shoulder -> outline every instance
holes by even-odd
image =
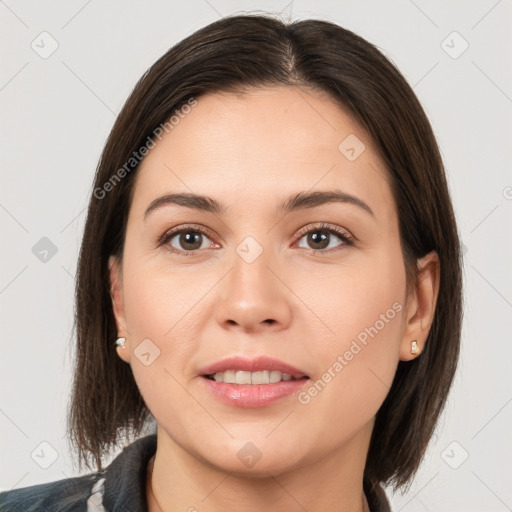
[[[98,512],[106,510],[113,512],[137,512],[146,510],[146,477],[148,460],[155,454],[157,439],[156,433],[137,440],[122,450],[104,471],[8,491],[0,494],[0,512]]]
[[[83,476],[64,479],[52,482],[22,488],[0,493],[0,510],[3,512],[45,512],[49,511],[62,512],[84,512],[86,509],[87,502],[93,492],[92,489],[101,476],[97,473]]]

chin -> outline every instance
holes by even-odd
[[[286,448],[283,443],[271,444],[268,440],[265,442],[237,441],[218,448],[215,453],[209,452],[203,458],[223,472],[227,472],[234,476],[246,478],[269,478],[269,473],[273,476],[291,471],[299,465],[302,458],[295,447]]]
[[[246,478],[263,479],[289,472],[297,467],[288,457],[284,455],[280,455],[272,457],[273,460],[264,460],[264,456],[251,466],[241,461],[236,456],[236,462],[232,458],[228,461],[222,461],[222,463],[216,465],[219,470],[229,473],[231,477]]]

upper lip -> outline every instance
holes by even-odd
[[[210,375],[219,372],[223,372],[227,370],[237,370],[253,372],[268,370],[278,371],[289,374],[297,379],[304,377],[308,377],[306,373],[284,362],[277,359],[265,356],[261,356],[251,359],[245,358],[238,356],[232,356],[221,360],[207,366],[199,370],[199,375]]]

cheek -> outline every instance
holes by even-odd
[[[125,269],[124,289],[125,303],[125,312],[129,330],[136,335],[161,340],[170,338],[187,339],[179,336],[180,331],[189,332],[198,321],[197,309],[202,307],[201,302],[205,295],[211,290],[215,283],[215,276],[199,272],[193,272],[192,267],[184,268],[179,268],[175,265],[176,270],[171,270],[155,260],[162,260],[160,255],[154,260],[143,256],[139,258],[133,258],[133,262],[127,262]]]
[[[210,272],[192,272],[192,266],[173,271],[161,264],[162,258],[152,259],[142,254],[128,253],[127,257],[124,263],[124,275],[123,282],[126,320],[132,347],[131,367],[140,392],[156,420],[160,421],[160,411],[165,411],[166,415],[178,415],[190,402],[190,397],[179,383],[184,384],[183,376],[191,374],[190,359],[197,350],[197,340],[201,339],[201,334],[206,316],[204,299],[214,286],[218,278]]]
[[[381,254],[379,258],[373,257],[361,258],[352,265],[329,267],[321,274],[317,272],[312,280],[310,271],[295,273],[294,292],[308,307],[310,313],[303,315],[311,320],[309,326],[314,326],[319,331],[316,341],[320,347],[335,347],[339,351],[348,343],[359,336],[360,341],[364,342],[369,329],[376,336],[373,326],[377,328],[380,344],[376,344],[375,349],[384,353],[386,349],[385,345],[387,341],[394,340],[398,350],[401,326],[401,314],[405,297],[405,271],[400,254]]]
[[[182,412],[190,403],[190,398],[179,383],[183,383],[182,371],[186,369],[190,356],[194,350],[194,334],[197,328],[196,317],[191,314],[191,305],[197,302],[198,298],[190,279],[187,287],[182,278],[165,276],[148,265],[126,268],[127,277],[124,283],[126,316],[132,349],[130,365],[139,390],[152,415],[159,424],[167,424],[171,418],[181,418]]]
[[[328,409],[330,415],[347,425],[347,412],[360,425],[364,424],[374,416],[388,393],[395,374],[399,358],[405,295],[405,272],[400,253],[385,256],[354,268],[340,268],[338,275],[332,279],[319,280],[316,284],[321,284],[323,293],[316,295],[309,294],[308,304],[322,321],[314,320],[319,325],[324,325],[323,331],[325,336],[316,336],[316,378],[298,401],[305,405],[316,403],[315,407]],[[306,282],[303,289],[306,294]]]

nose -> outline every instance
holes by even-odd
[[[233,266],[220,285],[217,297],[216,318],[219,324],[226,329],[236,328],[245,332],[255,332],[259,331],[274,332],[287,328],[291,320],[293,294],[286,285],[286,278],[281,271],[276,259],[271,257],[271,249],[260,251],[255,243],[244,247],[249,250],[245,251],[243,244],[235,253],[233,259]],[[254,260],[255,250],[262,252]]]

